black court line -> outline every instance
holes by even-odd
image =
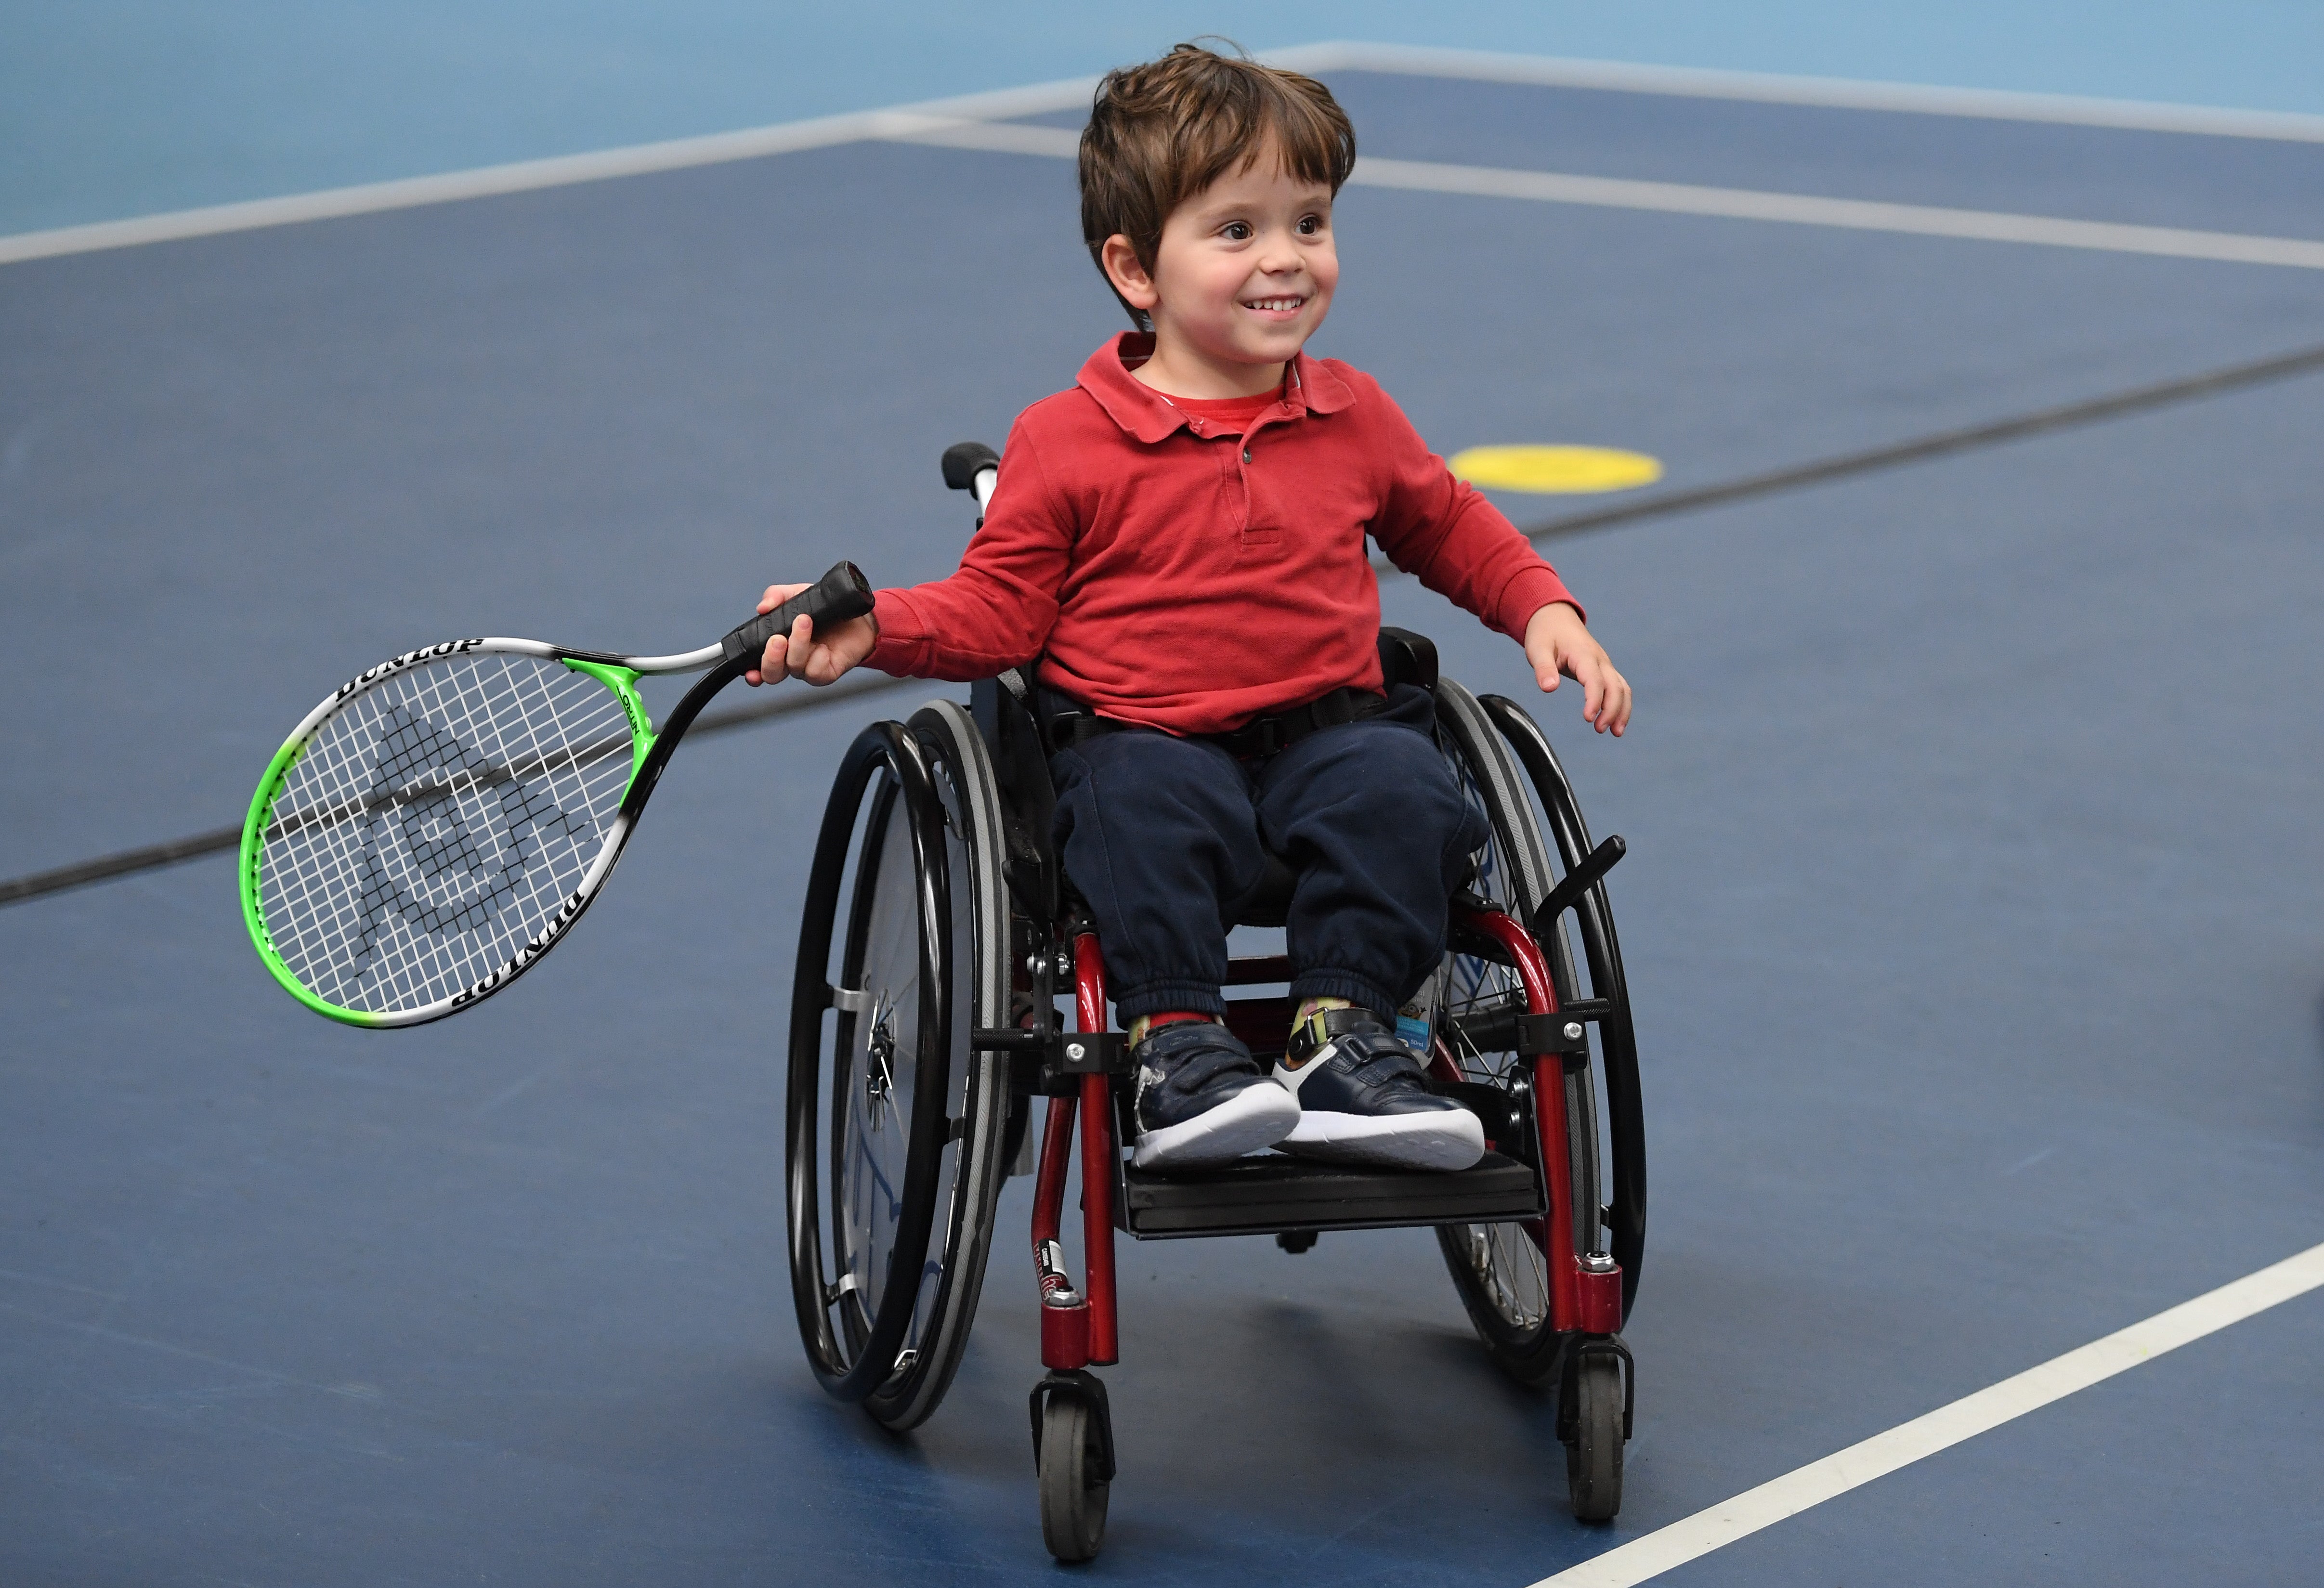
[[[1549,540],[1811,486],[2324,370],[2324,346],[1896,443],[1689,490],[1654,494],[1614,506],[1555,518],[1523,531],[1531,541]],[[0,907],[238,848],[243,829],[237,825],[0,882]],[[807,693],[787,691],[771,699],[705,715],[690,730],[696,736],[727,731],[929,680],[874,676]]]
[[[115,853],[63,867],[0,882],[0,907],[239,847],[244,828],[237,825],[143,847]],[[688,737],[700,737],[877,693],[906,684],[927,681],[873,675],[808,693],[785,691],[774,699],[703,715],[688,731]]]
[[[1958,453],[2058,429],[2092,423],[2237,389],[2324,370],[2324,346],[1992,421],[1691,490],[1654,494],[1600,510],[1563,517],[1525,531],[1532,540],[1559,539],[1626,522],[1739,501]]]

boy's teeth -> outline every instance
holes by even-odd
[[[1256,300],[1250,306],[1260,310],[1285,310],[1295,309],[1305,300],[1298,298],[1285,298]]]

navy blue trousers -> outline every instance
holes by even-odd
[[[1215,743],[1130,728],[1087,736],[1050,758],[1058,797],[1055,833],[1066,872],[1092,909],[1120,1020],[1175,1009],[1223,1015],[1228,929],[1236,909],[1260,883],[1270,850],[1299,873],[1285,925],[1294,999],[1332,995],[1389,1015],[1416,992],[1444,952],[1449,896],[1488,833],[1482,816],[1470,807],[1432,737],[1433,703],[1425,690],[1400,686],[1381,715],[1313,733],[1270,758],[1239,761]]]

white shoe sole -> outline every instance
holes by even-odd
[[[1132,1160],[1139,1168],[1184,1168],[1223,1165],[1251,1152],[1277,1145],[1302,1118],[1296,1098],[1271,1079],[1256,1084],[1193,1119],[1139,1136]]]
[[[1296,1128],[1277,1144],[1285,1151],[1327,1161],[1436,1171],[1456,1171],[1473,1167],[1485,1153],[1481,1122],[1465,1108],[1422,1113],[1373,1116],[1316,1111],[1303,1112]]]

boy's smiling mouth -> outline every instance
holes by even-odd
[[[1255,311],[1276,313],[1294,313],[1303,307],[1307,299],[1303,295],[1289,295],[1243,300],[1242,306]]]

